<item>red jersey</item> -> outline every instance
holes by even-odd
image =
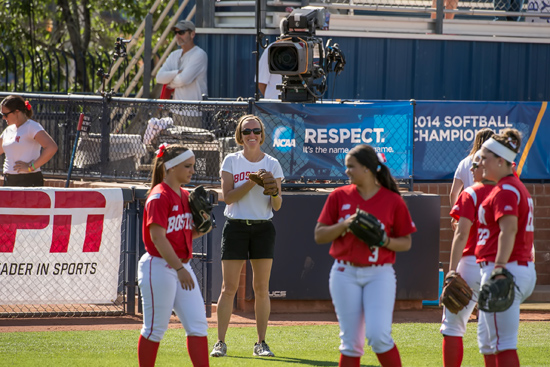
[[[338,188],[330,193],[317,222],[327,225],[332,225],[344,220],[356,212],[357,207],[376,216],[385,226],[385,230],[389,237],[400,237],[408,235],[416,231],[416,228],[405,203],[401,196],[383,187],[369,200],[364,200],[357,190],[356,185],[352,184]],[[330,255],[336,259],[354,262],[360,264],[376,264],[395,263],[395,252],[382,247],[376,247],[373,251],[363,242],[350,232],[347,232],[333,241],[330,250]]]
[[[472,223],[467,242],[463,252],[462,256],[474,256],[477,239],[478,224],[477,217],[478,208],[484,200],[496,185],[477,183],[463,190],[451,210],[450,216],[458,221],[462,217],[469,219]]]
[[[498,246],[498,239],[500,232],[498,220],[505,215],[512,215],[518,217],[518,228],[512,252],[508,261],[533,261],[532,254],[532,250],[534,238],[534,221],[533,214],[534,208],[533,201],[527,190],[520,180],[511,175],[501,179],[493,190],[482,203],[478,211],[479,224],[477,244],[475,252],[478,262],[488,261],[494,262],[496,257]]]
[[[180,259],[188,259],[192,258],[192,235],[193,221],[191,212],[188,201],[189,193],[185,190],[180,188],[181,193],[181,197],[169,187],[166,183],[162,182],[154,187],[151,191],[147,199],[144,210],[143,221],[143,240],[147,251],[151,256],[162,257],[151,239],[149,229],[149,225],[153,223],[157,224],[166,229],[166,237],[171,244]]]

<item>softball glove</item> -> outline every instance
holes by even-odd
[[[387,235],[384,229],[384,225],[373,215],[358,208],[354,219],[349,226],[349,230],[359,239],[365,243],[370,247],[383,247],[388,241]]]
[[[195,227],[199,232],[204,233],[208,232],[212,226],[212,211],[213,205],[209,202],[207,193],[202,185],[196,187],[189,195],[189,203],[191,210]]]
[[[441,302],[451,313],[456,314],[469,304],[469,303],[472,298],[473,291],[459,273],[452,271],[448,273],[445,279],[444,286],[441,297]]]
[[[491,274],[489,281],[482,286],[479,294],[478,305],[479,309],[486,312],[503,312],[510,308],[514,300],[515,294],[515,284],[513,275],[505,268],[500,267],[494,269]],[[494,279],[500,275],[504,275],[506,278],[498,279]]]
[[[258,185],[264,188],[263,195],[276,196],[279,192],[276,179],[274,178],[272,173],[265,170],[266,169],[261,169],[256,172],[249,175],[249,179],[254,182]]]

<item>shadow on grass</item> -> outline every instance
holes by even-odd
[[[314,366],[339,366],[337,361],[332,362],[330,361],[321,361],[309,359],[300,358],[292,357],[268,357],[264,358],[252,357],[228,356],[226,358],[240,359],[249,360],[260,360],[267,365],[269,363],[287,363],[300,364]],[[361,364],[361,367],[375,367],[375,365],[367,365]]]

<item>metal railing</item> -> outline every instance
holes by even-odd
[[[80,114],[84,114],[90,123],[89,132],[81,133],[74,156],[72,179],[100,180],[105,181],[130,181],[149,182],[154,154],[160,143],[181,143],[195,151],[197,163],[196,172],[193,183],[219,183],[219,168],[224,157],[237,149],[233,136],[237,119],[250,110],[249,102],[209,101],[186,102],[169,100],[152,100],[114,97],[110,99],[99,96],[69,95],[19,94],[29,101],[33,107],[34,114],[33,119],[39,122],[58,144],[58,151],[54,156],[42,169],[46,176],[62,178],[67,177]],[[7,125],[6,120],[2,120],[0,126],[3,131]],[[5,92],[0,92],[0,100],[10,94]],[[0,165],[4,159],[3,154],[0,158]]]
[[[350,15],[354,15],[356,11],[379,11],[420,13],[437,13],[436,0],[344,0],[298,1],[281,1],[261,0],[262,5],[266,6],[271,10],[285,11],[284,9],[290,7],[300,7],[306,5],[329,8]],[[449,0],[445,13],[466,14],[476,16],[514,17],[525,16],[527,12],[534,13],[533,17],[546,12],[550,17],[550,8],[546,7],[544,3],[538,0],[468,0],[464,1],[454,0]],[[215,5],[219,8],[228,7],[254,7],[257,2],[256,0],[218,0]]]

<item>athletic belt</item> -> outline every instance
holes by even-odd
[[[341,264],[357,267],[367,267],[378,266],[382,266],[386,264],[360,264],[344,260],[337,259],[336,261]]]
[[[492,262],[490,262],[484,261],[479,263],[480,268],[482,268],[491,264],[495,264]],[[516,261],[518,266],[528,266],[528,261]]]
[[[264,223],[271,222],[271,219],[267,220],[261,220],[235,219],[227,219],[231,222],[242,223],[247,225],[260,224]]]

